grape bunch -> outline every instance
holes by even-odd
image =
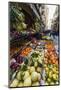
[[[11,59],[10,62],[10,68],[14,70],[17,70],[19,67],[22,62],[23,64],[23,57],[19,55],[16,57]]]

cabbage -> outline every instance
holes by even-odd
[[[30,73],[29,75],[29,71],[25,71],[24,74],[23,80],[25,80],[28,76],[29,78]]]
[[[20,81],[19,85],[18,83],[18,87],[22,87],[23,86],[23,82]]]
[[[24,80],[24,86],[31,86],[31,77],[30,76]]]
[[[18,72],[16,78],[19,80],[21,80],[21,72]]]
[[[31,85],[34,86],[39,86],[40,85],[39,82],[35,82]]]
[[[30,67],[30,73],[33,73],[31,72],[35,71],[35,69],[32,65],[32,67]]]
[[[19,82],[17,79],[14,79],[11,84],[10,87],[17,87]]]
[[[31,77],[32,81],[37,81],[38,79],[38,73],[34,71],[33,73],[32,71]]]
[[[38,73],[38,81],[40,81],[41,77],[40,73]]]

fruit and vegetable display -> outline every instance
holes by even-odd
[[[41,31],[41,27],[43,27],[42,23],[40,21],[35,15],[32,9],[32,7],[30,8],[31,7],[27,4],[22,5],[24,4],[22,4],[10,3],[10,13],[9,11],[10,17],[10,44],[9,51],[10,49],[9,56],[9,87],[23,87],[36,86],[40,86],[55,85],[59,85],[59,47],[58,43],[55,43],[55,38],[60,36],[56,35],[51,35],[52,32],[53,34],[53,31],[51,30],[44,30],[44,27]],[[38,5],[36,7],[36,4],[34,8],[36,8]],[[36,16],[37,14],[35,10]],[[27,8],[24,8],[25,7]],[[27,9],[29,10],[26,10]]]
[[[59,80],[58,82],[59,75],[58,72],[59,74],[58,70],[59,72],[58,68],[58,64],[59,64],[58,60],[58,56],[55,51],[54,46],[52,43],[49,43],[45,45],[45,49],[46,47],[45,52],[44,65],[44,67],[46,72],[45,75],[46,73],[45,77],[46,85],[51,85],[58,84]]]
[[[13,72],[10,77],[11,81],[10,79],[10,87],[18,87],[29,86],[33,86],[48,85],[55,85],[56,83],[56,86],[59,82],[59,72],[58,63],[59,65],[58,60],[58,56],[55,51],[55,49],[53,43],[46,43],[46,42],[45,40],[46,45],[45,43],[45,48],[40,49],[40,45],[39,47],[37,46],[36,45],[36,49],[31,48],[33,47],[28,46],[21,51],[20,51],[18,55],[14,55],[14,56],[10,61],[10,68],[12,71]]]
[[[20,65],[19,66],[18,70],[16,67],[16,70],[13,74],[11,78],[12,79],[11,82],[10,87],[16,87],[29,86],[36,86],[34,85],[39,86],[41,82],[42,77],[41,79],[42,72],[43,64],[44,53],[42,49],[41,51],[32,51],[32,52],[29,56],[28,54],[28,58],[26,54],[25,58],[21,58],[20,61],[20,63],[17,62],[19,61],[15,62]],[[21,62],[22,59],[24,61]],[[11,68],[13,69],[15,68],[12,68],[12,65]],[[21,52],[22,53],[24,50]],[[28,47],[27,49],[29,49]],[[20,54],[19,53],[19,55],[20,55]],[[14,66],[15,66],[15,65],[14,64]]]
[[[44,80],[45,78],[45,85],[55,85],[56,84],[57,85],[59,83],[58,78],[59,78],[58,73],[59,73],[58,70],[58,66],[54,64],[53,65],[51,64],[47,64],[49,65],[44,65],[46,73],[44,74],[46,74]]]

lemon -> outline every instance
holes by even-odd
[[[50,84],[51,80],[49,77],[47,80]]]
[[[60,71],[56,70],[56,74],[60,73],[58,72]]]
[[[44,69],[47,71],[49,71],[49,68],[47,67]]]
[[[45,69],[47,66],[45,63],[44,65]]]
[[[60,79],[59,78],[59,75],[56,75],[56,80]]]
[[[52,78],[52,71],[50,71],[49,74],[49,78]]]
[[[51,70],[55,73],[56,73],[56,69],[55,67]]]
[[[55,81],[57,78],[56,74],[53,74],[52,76]]]

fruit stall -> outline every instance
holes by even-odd
[[[10,5],[10,7],[11,9],[10,9],[11,12],[10,12],[11,16],[10,16],[10,22],[11,24],[10,24],[10,59],[9,59],[9,85],[10,87],[27,87],[28,86],[58,85],[59,84],[59,49],[58,49],[58,43],[56,43],[54,42],[55,39],[54,39],[54,36],[53,36],[53,39],[51,38],[52,37],[45,34],[46,31],[45,32],[41,32],[36,30],[36,29],[38,29],[38,28],[34,28],[35,26],[36,21],[33,21],[33,19],[32,18],[29,18],[29,15],[27,14],[28,12],[26,13],[26,11],[23,10],[22,8],[19,8],[19,10],[16,7],[12,7],[12,5]],[[38,26],[36,26],[36,27],[39,27],[39,25],[37,24],[36,25],[38,25]],[[13,16],[14,16],[15,20],[13,19]],[[24,16],[24,15],[27,15],[27,17]],[[18,14],[18,17],[17,17],[17,14]],[[26,22],[26,19],[27,19],[27,22]],[[29,21],[29,24],[27,23]],[[16,13],[16,11],[18,12]],[[18,14],[20,12],[20,14]],[[16,15],[16,17],[14,15]],[[34,16],[36,18],[36,16]],[[13,14],[14,13],[14,15]],[[29,19],[31,19],[29,20]],[[15,21],[15,20],[17,20]],[[24,13],[25,12],[25,13]],[[17,17],[17,18],[16,17]],[[50,31],[51,31],[51,30]],[[50,32],[49,33],[50,33]]]

